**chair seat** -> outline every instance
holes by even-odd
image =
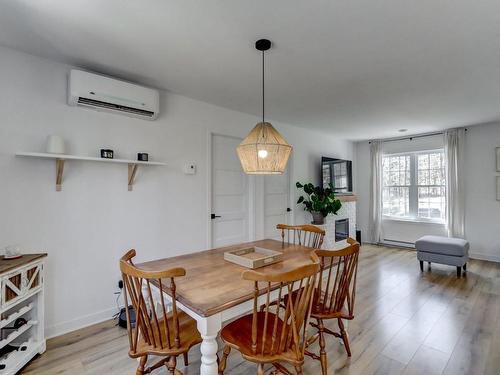
[[[136,352],[130,351],[129,355],[134,358],[148,354],[153,354],[162,355],[166,354],[177,355],[187,352],[191,347],[201,342],[202,339],[197,328],[196,321],[182,311],[178,311],[179,331],[179,336],[181,337],[181,341],[178,347],[176,347],[175,342],[174,325],[173,318],[171,313],[168,314],[168,326],[169,328],[171,349],[168,348],[167,332],[164,319],[158,320],[161,334],[161,341],[156,329],[154,335],[154,341],[157,345],[153,345],[153,340],[149,343],[141,336],[138,340]]]
[[[354,318],[344,306],[340,311],[326,312],[323,308],[323,304],[316,305],[316,304],[312,306],[311,316],[312,318],[329,319],[335,319],[340,318],[350,320]]]
[[[282,319],[271,313],[268,314],[268,319],[267,328],[265,334],[264,352],[262,345],[264,341],[262,337],[264,330],[265,312],[258,312],[258,321],[257,333],[258,331],[257,347],[255,351],[252,350],[252,326],[253,314],[246,315],[226,325],[221,331],[221,339],[228,345],[239,351],[245,359],[256,362],[270,363],[275,361],[280,358],[287,357],[289,352],[290,361],[293,361],[295,355],[291,348],[287,351],[283,350],[282,354],[274,356],[269,353],[276,353],[278,348],[276,343],[273,344],[273,331],[276,317],[278,319],[277,324],[276,341],[278,342],[283,329],[283,323]],[[263,357],[262,353],[266,354]]]

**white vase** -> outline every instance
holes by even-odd
[[[313,218],[313,220],[312,224],[317,225],[323,225],[325,221],[325,219],[322,213],[320,212],[311,211],[311,214]]]
[[[62,137],[55,135],[49,135],[47,139],[46,152],[48,153],[61,154],[65,154],[65,145],[64,140]]]

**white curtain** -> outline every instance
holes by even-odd
[[[370,234],[372,243],[379,243],[383,241],[382,230],[382,141],[372,141],[370,146],[371,160],[371,176],[370,199],[370,224],[369,222]]]
[[[463,175],[464,171],[464,162],[465,128],[459,128],[457,129],[451,129],[444,132],[445,155],[447,163],[446,171],[447,175],[446,183],[447,211],[446,213],[448,236],[464,238],[465,234],[465,206],[464,179]]]

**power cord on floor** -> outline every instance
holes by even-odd
[[[119,290],[121,291],[117,291],[113,293],[117,296],[116,299],[115,303],[116,301],[117,312],[113,315],[113,319],[117,319],[119,316],[121,312],[121,309],[119,305],[119,300],[121,296],[122,292],[122,289]],[[118,322],[115,324],[118,325]]]

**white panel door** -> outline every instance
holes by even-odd
[[[212,134],[212,211],[211,213],[212,247],[219,247],[248,241],[249,237],[248,201],[249,197],[248,177],[243,171],[236,152],[236,148],[242,139]]]
[[[280,223],[285,224],[291,224],[291,216],[292,214],[290,206],[290,179],[288,169],[288,167],[283,175],[266,175],[264,178],[264,237],[277,239],[280,238],[280,232],[276,229],[276,225]]]

